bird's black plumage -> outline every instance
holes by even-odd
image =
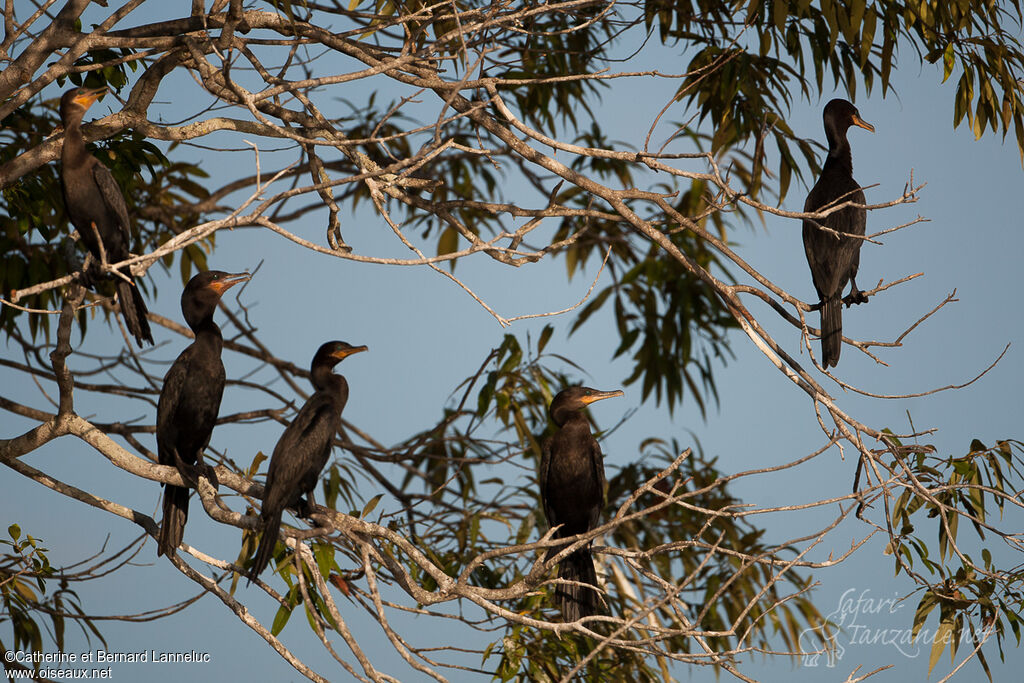
[[[255,580],[267,565],[277,542],[284,509],[290,507],[308,515],[310,504],[303,497],[311,493],[330,455],[333,438],[340,428],[342,412],[347,402],[349,390],[345,377],[332,373],[334,366],[347,356],[367,350],[367,346],[353,346],[341,341],[324,343],[317,351],[311,365],[311,381],[316,391],[306,402],[285,430],[275,447],[269,464],[259,523],[262,533],[255,557],[248,573],[250,581]]]
[[[549,413],[558,430],[544,442],[538,479],[542,504],[550,528],[561,525],[554,535],[559,538],[571,537],[589,531],[597,526],[605,503],[605,478],[601,450],[582,411],[588,404],[598,400],[623,395],[622,391],[601,391],[575,385],[559,392],[549,405]],[[579,584],[597,585],[597,578],[590,548],[589,543],[560,560],[558,578],[577,583],[557,585],[555,595],[565,621],[574,621],[597,613],[599,601],[597,591]],[[556,546],[549,549],[547,557],[555,555],[565,547]]]
[[[838,364],[842,340],[842,304],[864,303],[867,299],[855,283],[862,240],[841,237],[819,228],[814,220],[804,219],[802,232],[806,256],[820,303],[822,362],[824,369]],[[825,107],[823,117],[829,151],[819,179],[808,194],[804,208],[806,213],[813,213],[835,204],[850,202],[863,205],[866,198],[852,175],[852,157],[846,131],[853,125],[874,132],[874,127],[862,120],[856,107],[845,99],[833,99]],[[816,222],[835,232],[864,236],[866,231],[866,208],[848,206]],[[851,284],[851,293],[843,300],[842,293],[848,280]]]
[[[213,314],[224,292],[232,286],[249,279],[249,274],[231,274],[219,271],[208,271],[195,275],[185,287],[181,297],[181,306],[186,322],[195,334],[195,340],[180,354],[166,374],[158,403],[157,426],[158,457],[160,464],[177,467],[184,478],[191,480],[195,477],[188,469],[201,461],[200,451],[207,447],[218,415],[225,382],[225,372],[221,357],[223,343],[220,329],[213,320]],[[169,485],[164,486],[163,521],[158,544],[158,555],[173,554],[182,540],[188,509],[189,488]]]
[[[64,129],[62,152],[61,182],[67,214],[83,242],[95,258],[113,264],[129,258],[131,234],[127,208],[122,192],[108,169],[87,151],[81,129],[81,120],[89,107],[107,88],[93,90],[76,88],[64,93],[60,105],[60,114]],[[147,308],[140,292],[132,280],[129,269],[124,268],[119,271],[124,277],[116,277],[116,283],[121,310],[127,329],[141,348],[145,342],[154,343],[147,318]]]

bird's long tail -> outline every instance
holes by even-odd
[[[282,512],[271,513],[270,518],[261,517],[263,532],[252,564],[248,574],[250,582],[257,579],[269,562],[278,539],[279,532],[281,524]]]
[[[597,591],[581,584],[597,585],[597,578],[590,548],[585,547],[569,555],[559,563],[558,576],[562,580],[578,582],[573,584],[558,584],[555,593],[556,601],[561,610],[565,622],[575,621],[583,617],[592,616],[598,613],[599,600]]]
[[[158,555],[172,556],[183,539],[183,533],[188,514],[189,494],[189,488],[166,485],[163,502],[163,521],[158,542]]]
[[[154,343],[147,317],[148,310],[140,291],[134,284],[119,278],[117,286],[120,305],[125,324],[130,334],[134,336],[139,347],[143,347],[143,342]]]
[[[837,365],[840,356],[842,340],[842,299],[837,295],[823,300],[821,308],[821,331],[822,367],[826,368]]]

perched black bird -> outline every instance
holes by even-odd
[[[255,580],[267,565],[278,539],[283,511],[289,507],[296,509],[303,517],[311,514],[311,502],[302,498],[315,488],[318,478],[330,455],[333,438],[341,426],[341,415],[349,395],[348,383],[345,378],[332,372],[334,366],[349,355],[368,350],[367,346],[353,346],[339,340],[324,343],[317,351],[311,365],[312,383],[316,391],[306,402],[285,430],[274,449],[269,465],[260,516],[261,537],[256,554],[248,574],[250,581]]]
[[[591,433],[589,422],[582,411],[590,403],[607,398],[624,395],[622,391],[602,391],[574,385],[558,393],[550,404],[549,413],[552,420],[559,428],[544,444],[538,479],[542,504],[550,527],[561,525],[554,535],[560,539],[587,532],[597,526],[605,501],[605,479],[601,449]],[[579,585],[558,584],[555,595],[565,621],[573,621],[598,613],[598,595],[595,590]],[[597,578],[589,544],[560,560],[558,576],[562,579],[597,586]],[[548,550],[548,559],[565,548],[556,546]]]
[[[189,481],[195,480],[194,465],[201,462],[200,451],[207,447],[218,415],[225,383],[225,372],[221,357],[223,342],[220,329],[213,320],[213,314],[224,292],[231,287],[250,278],[247,273],[231,274],[219,271],[207,271],[195,275],[185,287],[181,299],[181,306],[186,322],[195,334],[195,341],[182,351],[166,374],[158,404],[157,425],[158,457],[160,464],[177,467],[182,476]],[[188,512],[189,488],[166,484],[163,505],[163,522],[158,543],[158,555],[172,555],[181,542]]]
[[[87,248],[98,261],[102,260],[100,245],[102,240],[103,252],[107,263],[112,264],[129,258],[131,234],[127,208],[122,192],[108,169],[87,151],[80,127],[82,119],[89,106],[105,92],[106,88],[94,89],[75,88],[63,94],[60,105],[60,114],[64,129],[61,178],[64,199],[68,216]],[[154,343],[147,318],[147,308],[140,292],[133,282],[128,267],[118,271],[125,277],[115,277],[119,301],[126,327],[141,348],[145,342]]]
[[[840,355],[842,339],[842,304],[865,303],[867,299],[855,283],[862,240],[840,237],[819,228],[814,221],[805,219],[802,230],[806,256],[820,303],[822,356],[821,363],[824,368],[837,365]],[[833,99],[825,107],[823,117],[829,150],[821,175],[807,197],[804,208],[807,213],[816,212],[833,204],[852,202],[863,205],[865,198],[860,186],[852,177],[852,157],[847,135],[848,128],[855,125],[873,132],[875,127],[861,119],[855,106],[844,99]],[[818,223],[837,232],[863,236],[866,231],[866,208],[848,206],[821,219]],[[842,293],[848,280],[851,284],[851,293],[843,300]]]

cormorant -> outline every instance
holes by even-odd
[[[184,478],[190,481],[196,479],[191,467],[201,462],[200,451],[207,447],[218,415],[226,378],[221,356],[223,342],[220,329],[213,320],[213,314],[224,292],[234,285],[249,280],[248,273],[232,274],[219,271],[207,271],[195,275],[185,287],[181,297],[181,306],[186,322],[195,334],[195,341],[181,352],[165,376],[158,404],[157,425],[158,460],[161,465],[175,466]],[[158,555],[172,555],[181,542],[187,518],[189,493],[188,488],[165,484],[162,527],[158,543]]]
[[[621,390],[602,391],[575,385],[557,393],[549,407],[550,418],[559,428],[544,444],[538,480],[543,508],[550,528],[561,525],[554,535],[559,539],[587,532],[597,526],[605,501],[605,478],[601,450],[591,432],[589,423],[582,411],[590,403],[607,398],[625,395]],[[597,613],[598,595],[595,590],[580,585],[558,584],[555,595],[565,621],[574,621]],[[560,561],[558,575],[560,579],[597,586],[597,579],[589,543]],[[547,551],[548,558],[560,552],[564,547],[554,546]]]
[[[80,127],[83,116],[90,105],[106,92],[107,88],[93,89],[76,88],[64,93],[60,105],[60,116],[65,130],[61,157],[62,161],[61,182],[68,217],[78,232],[83,242],[97,260],[101,260],[100,239],[107,263],[114,264],[130,257],[129,245],[131,236],[127,207],[121,190],[108,169],[87,151]],[[127,268],[118,271],[125,277],[115,277],[119,300],[126,327],[141,348],[144,341],[152,344],[153,340],[147,318],[147,307]]]
[[[349,395],[348,383],[345,378],[332,372],[334,366],[349,355],[368,350],[368,346],[353,346],[340,340],[324,343],[317,351],[311,363],[311,381],[316,391],[306,402],[285,430],[275,447],[269,464],[259,523],[262,533],[255,557],[248,573],[249,581],[255,580],[267,565],[278,539],[283,511],[288,507],[295,508],[303,517],[311,514],[311,501],[302,499],[315,488],[318,478],[330,455],[333,438],[341,426],[341,415]]]
[[[820,303],[822,367],[836,366],[840,356],[842,337],[842,304],[864,303],[868,300],[855,283],[862,240],[838,237],[817,227],[815,221],[804,219],[802,231],[806,256]],[[845,99],[833,99],[825,106],[823,116],[829,151],[820,177],[807,196],[803,212],[814,213],[834,203],[852,202],[863,205],[866,199],[860,186],[852,177],[852,157],[847,135],[848,128],[855,125],[874,133],[874,127],[860,118],[857,108]],[[863,236],[866,231],[866,208],[848,206],[821,219],[818,223],[837,232]],[[841,294],[848,280],[851,284],[851,293],[844,299]]]

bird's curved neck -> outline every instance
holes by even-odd
[[[343,376],[333,373],[331,367],[323,366],[313,367],[312,376],[312,384],[318,392],[326,393],[332,397],[337,404],[337,408],[339,412],[343,409],[347,401],[349,390],[347,381]]]
[[[222,334],[218,325],[214,322],[212,310],[208,315],[200,315],[192,316],[186,315],[186,322],[195,334],[197,341],[203,341],[216,344],[218,347],[222,346]]]
[[[66,163],[80,160],[89,156],[85,146],[84,138],[81,129],[81,123],[82,117],[72,114],[64,124],[64,139],[62,147],[62,160]]]
[[[326,365],[315,365],[311,370],[311,381],[316,390],[322,390],[333,384],[334,378],[338,376],[332,372],[333,368]]]
[[[827,127],[826,132],[829,149],[828,157],[826,161],[826,166],[834,165],[852,172],[852,158],[850,146],[845,131],[837,130],[831,127]]]
[[[551,410],[551,416],[552,420],[557,426],[561,428],[571,423],[580,423],[587,424],[587,420],[582,411],[566,407],[558,406]]]

